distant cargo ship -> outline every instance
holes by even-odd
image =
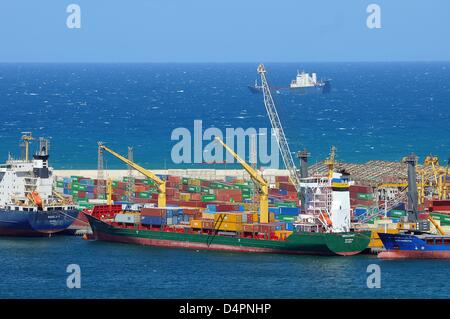
[[[79,212],[74,205],[66,204],[63,196],[53,193],[53,181],[52,168],[48,166],[48,140],[41,138],[39,142],[39,151],[34,155],[32,160],[28,160],[28,143],[32,139],[31,134],[27,133],[23,137],[26,155],[24,159],[16,160],[9,157],[5,164],[0,166],[0,235],[15,236],[45,236],[62,231],[69,227],[78,215]]]
[[[289,87],[284,87],[274,88],[277,92],[288,91],[297,91],[303,94],[315,92],[322,93],[329,93],[331,90],[331,85],[330,80],[318,80],[316,72],[311,74],[303,72],[297,72],[296,79],[292,80]],[[254,85],[250,86],[249,84],[248,89],[253,93],[258,93],[262,92],[262,85],[259,85],[256,79]]]
[[[301,72],[297,72],[296,78],[291,82],[290,87],[291,90],[302,90],[304,91],[313,89],[321,91],[322,93],[326,93],[330,91],[331,87],[330,86],[330,80],[322,81],[324,80],[318,81],[317,78],[317,74],[315,73],[310,74],[303,71]]]
[[[410,258],[425,259],[450,259],[450,236],[442,236],[427,234],[415,235],[417,234],[395,234],[379,233],[379,236],[386,250],[378,254],[379,258],[392,259],[406,259]]]

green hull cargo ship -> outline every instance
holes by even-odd
[[[340,255],[345,256],[358,254],[367,248],[370,240],[369,233],[346,232],[340,233],[328,233],[297,231],[275,230],[276,224],[265,225],[267,232],[261,232],[255,229],[248,231],[219,231],[216,227],[194,228],[190,225],[169,225],[163,223],[159,224],[158,220],[154,218],[151,225],[133,220],[128,223],[122,222],[132,216],[138,218],[139,214],[129,214],[120,212],[110,219],[102,219],[94,214],[85,213],[93,232],[93,238],[99,240],[146,245],[153,246],[210,250],[219,250],[241,252],[274,253],[309,255]],[[126,217],[116,218],[121,215],[129,215]]]

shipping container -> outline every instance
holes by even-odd
[[[137,214],[116,214],[114,220],[116,222],[123,223],[127,223],[132,224],[139,223],[139,215]]]
[[[233,213],[227,212],[229,213],[222,212],[224,213],[219,213],[215,214],[214,219],[216,221],[218,221],[221,215],[222,217],[223,215],[223,222],[240,223],[242,223],[242,214],[238,213]]]
[[[144,225],[153,225],[158,226],[166,224],[166,218],[164,217],[156,216],[152,216],[146,215],[148,216],[141,216],[141,224]]]
[[[296,207],[285,207],[281,206],[283,207],[279,207],[279,214],[284,215],[291,215],[296,216],[300,214],[300,208]]]
[[[441,226],[450,226],[450,215],[439,213],[431,212],[430,215],[433,220],[439,221]]]
[[[217,200],[216,199],[216,195],[202,195],[201,197],[201,201],[204,202],[208,202]]]

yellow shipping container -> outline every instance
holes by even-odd
[[[190,193],[180,193],[180,200],[185,201],[189,201],[190,199]]]
[[[200,186],[201,186],[201,180],[199,179],[194,179],[192,178],[188,180],[189,185]]]
[[[252,215],[252,219],[254,223],[258,223],[259,221],[259,217],[258,213],[253,213]]]
[[[215,214],[211,213],[207,213],[203,212],[202,215],[203,218],[206,219],[215,219]]]
[[[271,212],[270,214],[269,212],[269,222],[275,222],[275,213]]]
[[[202,221],[200,220],[191,220],[190,223],[190,227],[193,228],[202,228]]]
[[[228,231],[242,231],[242,223],[224,222],[223,221],[220,225],[219,230]]]
[[[242,214],[240,213],[233,213],[225,212],[223,213],[218,213],[214,214],[214,220],[216,221],[221,217],[219,216],[224,215],[224,217],[223,222],[240,223],[242,223]]]

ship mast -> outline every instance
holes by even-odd
[[[34,139],[31,132],[22,132],[22,139],[24,143],[25,153],[25,158],[24,156],[25,161],[28,161],[29,159],[29,143]]]

